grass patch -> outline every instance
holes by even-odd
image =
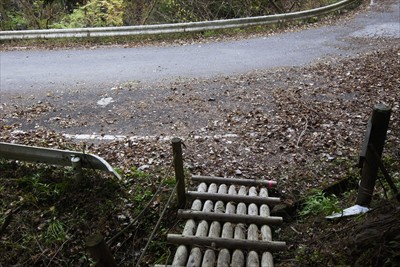
[[[127,178],[122,181],[116,180],[113,176],[105,175],[89,170],[84,170],[84,178],[79,182],[73,178],[73,174],[69,168],[59,168],[8,161],[0,161],[0,226],[2,230],[0,237],[0,253],[2,257],[2,264],[8,266],[19,264],[26,266],[89,266],[93,265],[85,249],[84,240],[92,234],[100,231],[108,242],[135,219],[155,193],[160,193],[147,208],[138,221],[130,225],[129,229],[121,234],[111,242],[109,246],[119,266],[129,266],[138,259],[140,253],[158,218],[160,209],[165,203],[173,187],[169,177],[163,183],[160,174],[152,175],[133,168],[123,175]],[[169,252],[166,252],[165,236],[168,231],[175,223],[175,210],[172,205],[166,213],[169,219],[162,223],[161,229],[153,241],[143,261],[148,262],[167,257]]]
[[[302,208],[299,213],[300,216],[319,215],[319,214],[326,215],[332,214],[334,212],[338,212],[340,209],[339,202],[338,198],[334,195],[327,196],[320,190],[313,190],[311,196],[307,197]]]

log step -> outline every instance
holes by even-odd
[[[184,210],[180,209],[178,212],[178,217],[185,219],[216,221],[222,222],[241,223],[249,224],[264,225],[268,224],[271,225],[279,225],[283,223],[283,217],[265,216],[246,215],[236,214],[231,214],[212,212],[207,212],[191,210]]]
[[[252,203],[260,205],[265,204],[272,204],[270,205],[279,204],[280,202],[280,198],[272,197],[261,197],[257,196],[239,195],[222,194],[214,193],[207,193],[192,191],[190,191],[186,194],[189,199],[195,199],[206,200],[217,201],[230,202],[250,204]]]
[[[223,184],[232,185],[230,184],[249,186],[264,186],[270,189],[271,188],[275,187],[277,183],[276,181],[266,180],[247,179],[233,178],[222,177],[206,176],[199,176],[193,175],[192,177],[192,181],[199,182],[212,183],[219,184]]]
[[[281,251],[286,249],[286,242],[276,241],[268,241],[254,240],[240,239],[220,238],[210,237],[192,236],[188,236],[173,234],[167,234],[167,242],[174,244],[186,245],[204,247],[210,247],[216,249],[229,249],[233,250],[246,248],[247,250],[258,251]]]

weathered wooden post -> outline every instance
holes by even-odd
[[[186,203],[186,194],[185,183],[183,166],[182,149],[182,143],[180,138],[173,138],[172,140],[173,154],[173,160],[175,172],[175,176],[177,184],[177,188],[178,204],[179,208],[181,208],[185,207]]]
[[[362,166],[361,175],[362,175],[357,197],[356,204],[363,206],[369,206],[371,201],[377,177],[379,166],[378,160],[376,158],[377,155],[381,158],[388,128],[391,112],[391,108],[382,104],[376,104],[374,107],[369,127],[361,156],[361,168]]]
[[[109,249],[106,244],[102,235],[98,233],[88,237],[86,240],[86,246],[89,252],[92,259],[96,262],[94,266],[97,267],[117,267],[117,265]]]

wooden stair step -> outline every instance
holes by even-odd
[[[249,224],[264,225],[268,224],[271,225],[279,225],[283,223],[283,217],[265,216],[246,215],[236,214],[232,214],[213,212],[207,212],[191,210],[184,210],[180,209],[178,212],[178,217],[185,219],[216,221],[222,222],[241,223]]]
[[[222,184],[231,184],[249,186],[266,186],[267,188],[271,188],[276,186],[277,182],[276,181],[266,180],[249,179],[237,178],[217,177],[213,176],[201,176],[193,175],[192,177],[192,181],[201,182],[211,183]]]
[[[281,251],[286,249],[286,242],[276,241],[254,240],[240,239],[222,238],[212,237],[192,236],[188,236],[173,234],[168,234],[167,239],[168,242],[174,244],[195,246],[204,247],[210,247],[216,249],[229,249],[233,250],[237,249],[251,251]]]
[[[264,204],[272,204],[270,205],[279,204],[280,202],[280,198],[274,197],[261,197],[257,196],[239,195],[221,194],[215,193],[211,193],[192,191],[188,191],[186,194],[187,198],[193,199],[208,200],[215,201],[232,202],[250,204],[252,203],[261,205]]]

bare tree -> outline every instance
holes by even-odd
[[[302,3],[308,2],[310,1],[288,0],[210,0],[174,0],[176,12],[172,15],[181,21],[188,20],[206,20],[225,19],[243,17],[256,16],[280,13],[286,13],[301,7]]]
[[[124,20],[124,24],[129,25],[141,25],[146,24],[146,23],[151,15],[151,14],[158,3],[160,1],[156,0],[126,0],[124,1],[125,5]]]

